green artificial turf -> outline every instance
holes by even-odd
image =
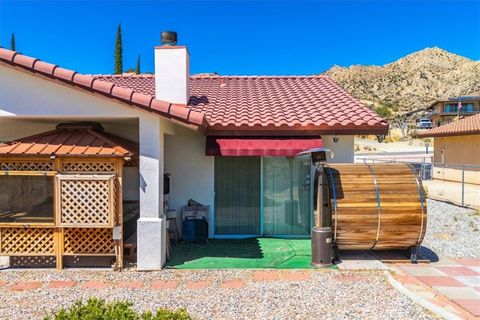
[[[252,239],[230,240],[211,239],[205,244],[180,244],[172,248],[172,259],[167,264],[167,268],[186,269],[229,269],[233,268],[256,269],[263,268],[286,269],[311,269],[310,239],[290,239],[268,238],[250,238]]]

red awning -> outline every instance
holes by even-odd
[[[211,156],[295,156],[300,152],[314,148],[319,148],[323,147],[323,143],[321,137],[223,137],[207,136],[206,149],[206,155]]]

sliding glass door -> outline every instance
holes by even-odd
[[[215,235],[260,235],[260,195],[261,157],[215,157],[215,212],[214,229]]]
[[[306,236],[310,234],[312,211],[311,206],[312,198],[310,184],[311,165],[309,157],[215,157],[215,195],[214,236],[256,236],[260,235],[271,236]]]
[[[311,226],[311,206],[310,183],[310,159],[301,157],[264,157],[263,162],[263,224],[264,222],[263,234],[273,236],[294,236],[309,235]]]

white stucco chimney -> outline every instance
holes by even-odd
[[[168,31],[161,34],[162,45],[155,47],[155,90],[157,99],[180,104],[187,104],[189,97],[189,54],[186,46],[177,46],[177,33]]]

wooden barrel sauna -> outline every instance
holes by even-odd
[[[418,245],[422,242],[426,231],[427,213],[425,194],[421,181],[410,166],[406,164],[327,164],[325,168],[325,178],[329,194],[333,239],[339,249],[368,249],[372,250],[405,249]]]

